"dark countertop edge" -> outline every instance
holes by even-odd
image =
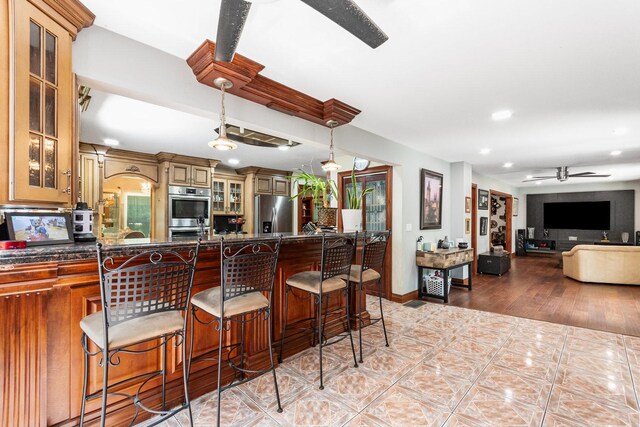
[[[76,243],[72,244],[52,245],[29,247],[25,249],[7,250],[0,250],[0,266],[48,262],[61,262],[96,258],[96,243]],[[124,255],[129,255],[146,250],[176,248],[185,249],[194,247],[197,240],[187,241],[183,240],[174,242],[166,241],[154,241],[150,239],[106,240],[101,241],[105,251],[122,253]],[[203,247],[218,245],[222,237],[226,241],[262,241],[277,238],[282,234],[255,234],[212,236],[202,242]],[[292,243],[317,239],[321,239],[322,234],[312,234],[282,233],[283,241]],[[343,233],[327,233],[328,236],[339,236]]]

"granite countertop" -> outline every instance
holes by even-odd
[[[30,247],[25,249],[7,250],[0,250],[0,266],[19,264],[68,261],[78,260],[96,257],[96,243],[76,243],[72,244],[51,245]],[[123,255],[132,255],[137,252],[157,248],[166,248],[170,247],[176,249],[191,247],[195,246],[196,240],[185,240],[173,241],[142,238],[140,239],[106,239],[100,240],[105,250],[119,252]],[[310,239],[319,239],[323,234],[307,234],[295,232],[288,233],[264,234],[242,234],[212,235],[201,241],[204,247],[217,245],[223,237],[226,241],[236,241],[241,240],[252,241],[276,238],[282,235],[284,243],[290,243],[306,241]],[[329,233],[335,236],[336,233]]]

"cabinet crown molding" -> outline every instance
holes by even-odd
[[[78,32],[80,32],[83,28],[87,28],[94,24],[95,16],[84,4],[76,0],[30,0],[35,6],[40,7],[44,4],[68,21],[73,27],[73,29],[67,28],[70,32],[74,41]]]
[[[164,152],[160,152],[155,155],[155,157],[159,163],[167,162],[182,163],[192,165],[208,167],[215,168],[220,162],[220,160],[212,159],[206,159],[177,154],[173,153]]]
[[[268,175],[279,176],[289,176],[293,173],[290,171],[279,170],[273,169],[254,166],[245,167],[236,169],[236,172],[241,175],[256,174]]]

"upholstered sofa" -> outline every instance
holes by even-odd
[[[589,245],[577,245],[569,251],[563,253],[563,272],[565,276],[584,282],[620,284],[640,285],[640,246]]]

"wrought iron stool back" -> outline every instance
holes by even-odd
[[[278,411],[282,412],[272,352],[272,323],[270,315],[273,298],[273,288],[277,262],[280,250],[282,237],[275,239],[256,241],[227,241],[221,238],[220,249],[220,262],[221,268],[220,287],[211,288],[194,295],[192,301],[191,330],[194,330],[194,321],[204,324],[215,323],[219,342],[217,357],[211,357],[206,353],[194,359],[190,350],[189,361],[189,371],[193,362],[200,360],[210,360],[217,361],[217,409],[217,425],[220,426],[221,392],[250,380],[245,374],[260,374],[272,371],[278,407]],[[268,347],[271,364],[267,369],[253,370],[245,368],[244,360],[245,324],[254,320],[263,313],[268,325]],[[241,327],[239,342],[225,345],[224,333],[231,321],[239,323]],[[221,386],[223,357],[223,349],[227,353],[226,363],[235,371],[236,376],[231,383]],[[215,318],[211,321],[204,321],[197,316],[198,310],[204,310]],[[239,362],[233,361],[232,354],[237,349],[236,358],[239,354]],[[190,349],[193,349],[193,334],[191,340]],[[268,299],[263,295],[269,293]]]
[[[136,414],[131,422],[135,422],[140,408],[161,416],[158,423],[187,408],[191,419],[191,412],[186,379],[186,369],[183,369],[185,398],[182,406],[169,411],[165,411],[166,371],[166,345],[171,338],[181,339],[179,343],[184,343],[186,327],[186,310],[190,296],[200,245],[199,240],[186,256],[172,250],[152,250],[143,252],[120,262],[118,258],[123,256],[122,251],[105,251],[101,243],[96,244],[102,308],[101,312],[84,317],[80,323],[83,330],[82,344],[84,352],[84,378],[80,425],[84,423],[86,401],[102,397],[101,426],[105,425],[108,394],[113,394],[128,397],[136,407]],[[119,365],[119,353],[136,354],[156,350],[162,346],[162,366],[161,370],[122,380],[109,385],[109,367]],[[157,375],[162,375],[162,407],[160,411],[147,408],[140,399],[140,392],[147,382]],[[103,389],[87,396],[88,378],[88,356],[101,356],[100,365],[103,369]],[[111,389],[129,381],[144,378],[135,395],[124,394],[120,391],[110,392]],[[155,316],[147,323],[128,327],[126,323],[147,316]],[[138,344],[160,339],[160,343],[144,349],[136,348]],[[89,350],[88,339],[93,340],[100,350],[93,352]],[[186,346],[183,345],[183,358],[186,358]],[[139,334],[138,328],[149,328]],[[112,346],[110,334],[114,341]]]
[[[323,281],[338,276],[348,276],[349,274],[357,242],[357,232],[351,235],[333,236],[329,236],[323,233],[322,248],[321,275]],[[321,292],[322,294],[322,287],[320,287]]]

